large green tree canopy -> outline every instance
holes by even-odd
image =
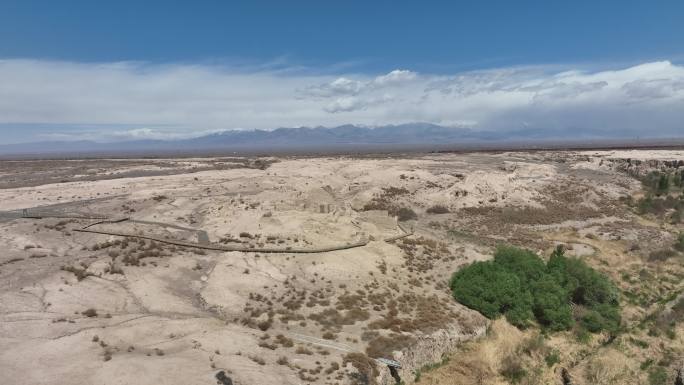
[[[493,261],[476,262],[460,270],[453,275],[450,284],[455,299],[466,306],[479,311],[488,318],[496,318],[501,315],[506,316],[509,321],[519,327],[527,327],[531,321],[535,320],[545,328],[553,331],[570,329],[578,320],[583,327],[592,332],[598,332],[604,330],[614,333],[619,329],[620,315],[617,289],[609,279],[587,265],[580,259],[565,257],[562,248],[557,248],[546,263],[537,255],[530,251],[508,246],[502,246],[496,249]]]

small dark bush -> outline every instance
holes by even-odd
[[[675,256],[677,254],[675,250],[669,249],[660,249],[652,251],[649,255],[648,260],[652,262],[660,261],[664,261]]]
[[[556,364],[560,362],[560,358],[558,353],[557,351],[553,351],[545,356],[545,361],[548,367],[552,367]]]
[[[295,351],[296,354],[312,355],[314,353],[308,349],[307,349],[303,347],[297,347]]]
[[[684,233],[681,233],[678,238],[677,241],[674,246],[675,249],[681,252],[684,252]]]
[[[89,276],[95,275],[87,271],[87,266],[83,267],[69,266],[63,266],[62,265],[61,270],[73,273],[76,277],[79,282]]]
[[[508,356],[503,360],[501,369],[500,374],[510,382],[510,383],[515,384],[520,382],[527,374],[526,370],[523,367],[521,362],[519,358],[515,356]]]
[[[446,206],[440,205],[435,205],[431,207],[429,207],[426,211],[427,213],[432,214],[442,214],[449,213],[450,211]]]
[[[405,221],[417,219],[417,215],[412,209],[403,207],[397,210],[393,213],[392,214],[396,215],[399,221]]]
[[[664,367],[659,366],[650,370],[648,378],[650,385],[666,385],[668,378],[667,372]]]

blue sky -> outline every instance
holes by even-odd
[[[286,125],[380,124],[422,121],[484,129],[511,129],[523,127],[623,127],[625,111],[636,110],[672,132],[680,116],[672,110],[683,107],[681,67],[684,57],[684,1],[342,1],[61,1],[1,0],[0,9],[0,129],[4,134],[0,143],[78,137],[115,141],[128,136],[183,137],[224,129],[249,128],[273,128]],[[567,120],[576,113],[588,113],[592,119]],[[560,105],[558,95],[567,100]]]
[[[118,61],[137,60],[159,62],[235,61],[249,63],[276,62],[280,59],[311,66],[353,64],[356,71],[389,71],[396,68],[410,68],[417,71],[437,72],[517,65],[560,63],[605,63],[668,59],[684,54],[684,2],[680,1],[409,1],[134,1],[57,1],[3,0],[0,4],[0,57],[43,58],[77,61]]]

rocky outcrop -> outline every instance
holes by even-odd
[[[444,355],[454,351],[461,343],[485,336],[490,321],[478,314],[475,314],[467,320],[468,324],[456,323],[449,325],[449,327],[442,329],[430,334],[419,335],[415,336],[417,342],[410,347],[400,352],[394,352],[394,359],[401,363],[402,367],[398,372],[404,384],[410,384],[414,382],[415,372],[426,365],[441,361]],[[381,385],[391,385],[395,384],[395,380],[391,375],[390,370],[386,367],[379,368],[381,373],[376,382]]]

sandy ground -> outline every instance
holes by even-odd
[[[210,159],[163,160],[164,167],[174,169],[173,175],[135,176],[137,172],[158,170],[157,161],[81,166],[102,169],[85,180],[61,175],[60,181],[37,185],[33,167],[22,164],[21,173],[4,164],[14,183],[20,185],[22,175],[32,183],[0,189],[0,243],[5,247],[0,259],[0,370],[3,384],[212,384],[221,370],[236,384],[363,384],[368,364],[354,354],[399,359],[405,367],[399,372],[408,384],[413,381],[413,371],[485,332],[488,320],[451,300],[447,285],[450,274],[466,263],[487,258],[496,243],[506,241],[544,251],[564,241],[578,258],[595,255],[596,249],[591,243],[536,237],[531,233],[607,226],[627,220],[625,213],[616,211],[615,201],[639,190],[639,184],[623,172],[624,158],[661,161],[684,156],[680,151],[590,151],[413,156],[405,158],[283,158],[265,167],[252,167],[253,163]],[[205,233],[210,244],[282,248],[280,253],[206,251],[154,242],[74,231],[96,221],[96,217],[127,218],[137,221],[98,224],[89,228],[198,243],[198,230]],[[366,246],[323,253],[295,254],[286,249],[346,245],[367,238]],[[396,208],[410,208],[417,216],[399,224]],[[390,383],[386,367],[378,366],[377,377],[380,382]],[[384,241],[412,229],[416,233],[391,243]],[[434,205],[444,206],[449,213],[428,213]],[[20,218],[23,209],[42,219]]]

